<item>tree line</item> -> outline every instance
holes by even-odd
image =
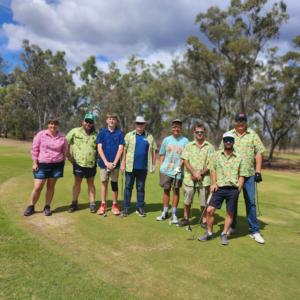
[[[207,126],[207,139],[218,148],[223,132],[232,128],[234,116],[237,112],[247,113],[249,126],[259,134],[265,145],[271,147],[267,164],[271,165],[275,146],[283,149],[300,147],[300,78],[300,35],[292,40],[296,50],[281,56],[277,54],[278,48],[268,48],[268,42],[279,37],[281,27],[288,21],[287,6],[283,1],[276,3],[269,10],[265,7],[268,0],[232,0],[227,10],[221,10],[217,6],[211,7],[204,13],[198,13],[195,21],[206,40],[202,42],[198,36],[189,36],[186,40],[186,53],[181,57],[174,57],[169,70],[159,61],[153,64],[148,64],[135,53],[129,58],[126,66],[127,72],[122,74],[115,62],[108,63],[108,72],[98,69],[94,55],[90,57],[74,70],[68,70],[64,51],[58,51],[55,55],[49,50],[44,51],[37,45],[30,44],[29,40],[23,40],[22,52],[19,56],[20,64],[9,72],[9,62],[0,57],[0,131],[25,140],[29,134],[44,129],[48,116],[57,116],[61,122],[61,131],[65,132],[80,125],[84,114],[89,112],[95,114],[97,127],[104,128],[107,112],[115,112],[119,118],[119,128],[126,133],[133,128],[136,115],[143,115],[147,121],[147,128],[159,142],[169,133],[170,123],[173,118],[178,117],[183,121],[184,135],[191,139],[194,125],[200,122]],[[77,87],[74,82],[74,74],[78,74],[84,85]],[[258,58],[264,56],[264,61]]]

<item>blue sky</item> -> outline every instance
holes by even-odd
[[[118,0],[30,0],[0,0],[0,52],[4,58],[17,64],[17,57],[12,57],[19,53],[22,41],[25,38],[38,45],[44,50],[50,48],[53,52],[65,50],[69,68],[74,68],[79,65],[91,55],[96,56],[98,66],[107,71],[107,61],[115,61],[124,72],[126,63],[130,54],[138,54],[150,63],[160,60],[168,67],[174,57],[182,55],[185,51],[184,42],[189,35],[200,35],[198,26],[193,23],[198,12],[206,12],[208,7],[216,5],[224,9],[229,5],[230,1],[224,0],[128,0],[124,1]],[[292,49],[291,39],[300,34],[300,1],[287,0],[288,12],[291,16],[289,22],[282,27],[280,39],[271,42],[270,46],[279,46],[281,55]],[[268,0],[268,8],[276,1]]]

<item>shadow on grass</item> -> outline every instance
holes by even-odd
[[[52,213],[57,213],[68,212],[68,210],[70,206],[71,205],[66,205],[68,206],[64,206],[58,207],[53,210],[52,209]],[[89,209],[90,205],[90,203],[78,203],[77,210],[77,211]]]

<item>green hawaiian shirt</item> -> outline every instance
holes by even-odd
[[[249,177],[255,175],[254,164],[255,155],[258,153],[262,153],[266,150],[260,139],[258,135],[252,130],[247,128],[244,134],[240,137],[237,134],[236,130],[234,129],[229,132],[231,132],[235,135],[235,139],[234,148],[237,152],[241,154],[243,158],[245,163],[245,167],[247,175],[245,175],[245,177]],[[224,149],[223,143],[222,141],[219,149]]]
[[[125,137],[125,141],[126,145],[125,144],[124,148],[126,151],[126,171],[128,172],[132,172],[134,163],[134,158],[136,143],[136,130],[133,131],[128,133]],[[157,149],[157,146],[153,137],[151,134],[145,131],[145,136],[149,143],[148,158],[148,170],[150,171],[152,167],[152,152]]]
[[[97,146],[96,142],[98,134],[98,132],[94,132],[88,137],[87,137],[83,128],[81,127],[72,129],[67,135],[66,138],[68,142],[68,150],[67,155],[68,157],[72,156],[78,165],[82,167],[87,167],[92,168],[96,166],[96,161],[98,157]],[[70,145],[73,145],[72,154],[70,152]]]
[[[215,171],[217,178],[217,186],[220,187],[232,186],[237,187],[239,186],[239,179],[238,181],[239,176],[247,176],[247,171],[243,157],[239,153],[234,150],[231,155],[227,158],[223,150],[215,151],[215,154],[211,158],[208,167],[211,171]]]
[[[191,166],[196,172],[200,173],[208,164],[215,151],[213,146],[209,142],[205,141],[203,143],[200,147],[197,145],[196,141],[192,141],[186,145],[180,159],[188,160]],[[208,170],[204,175],[202,180],[199,183],[197,180],[195,187],[203,186],[210,186],[211,181],[210,178],[210,173]],[[184,184],[188,186],[194,186],[194,180],[192,179],[192,175],[189,170],[185,168],[184,180]]]

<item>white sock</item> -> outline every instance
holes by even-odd
[[[208,235],[212,235],[212,232],[208,232],[207,231]]]

